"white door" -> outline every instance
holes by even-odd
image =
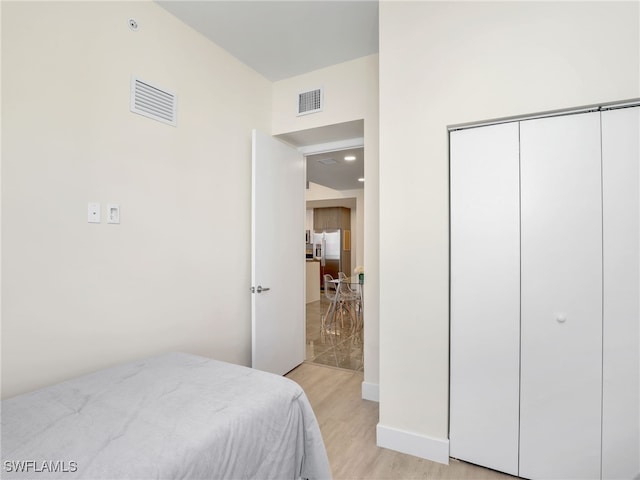
[[[640,189],[639,185],[640,167],[640,107],[635,107],[602,112],[603,197],[604,219],[603,239],[604,263],[603,392],[602,444],[602,477],[606,479],[635,478],[640,471],[640,355],[639,351],[640,327],[640,259],[638,246],[640,242]]]
[[[600,114],[596,112],[525,121],[521,122],[520,134],[521,146],[521,371],[520,476],[527,478],[566,479],[600,478],[602,367],[602,231]]]
[[[451,206],[451,358],[450,387],[450,456],[512,474],[518,473],[519,397],[520,285],[519,176],[519,126],[517,122],[451,132],[450,136]]]
[[[305,344],[305,261],[304,227],[305,213],[305,166],[303,156],[291,147],[261,132],[253,130],[252,138],[252,367],[262,370],[283,375],[303,362]]]

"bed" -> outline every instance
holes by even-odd
[[[2,401],[2,478],[161,479],[245,479],[330,478],[330,470],[323,441],[315,416],[301,387],[289,379],[244,367],[184,353],[171,353],[111,368]]]

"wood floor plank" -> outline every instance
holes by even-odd
[[[378,479],[385,480],[418,479],[441,480],[506,480],[516,478],[495,471],[452,459],[448,466],[383,448],[376,447],[376,427],[378,420],[378,403],[361,399],[362,372],[343,370],[307,363],[303,363],[286,376],[302,386],[313,408],[322,432],[334,479]]]

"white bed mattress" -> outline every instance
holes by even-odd
[[[173,353],[115,367],[3,401],[1,415],[2,478],[163,479],[245,479],[330,478],[330,470],[321,434],[314,414],[302,389],[289,379],[244,367],[182,353]]]

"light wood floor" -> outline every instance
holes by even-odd
[[[448,466],[382,448],[376,447],[376,425],[378,421],[378,403],[361,399],[362,372],[349,371],[305,363],[285,376],[301,384],[314,410],[322,432],[332,470],[333,478],[337,480],[346,479],[427,479],[432,480],[441,479],[514,480],[511,476],[463,462],[452,460]]]

